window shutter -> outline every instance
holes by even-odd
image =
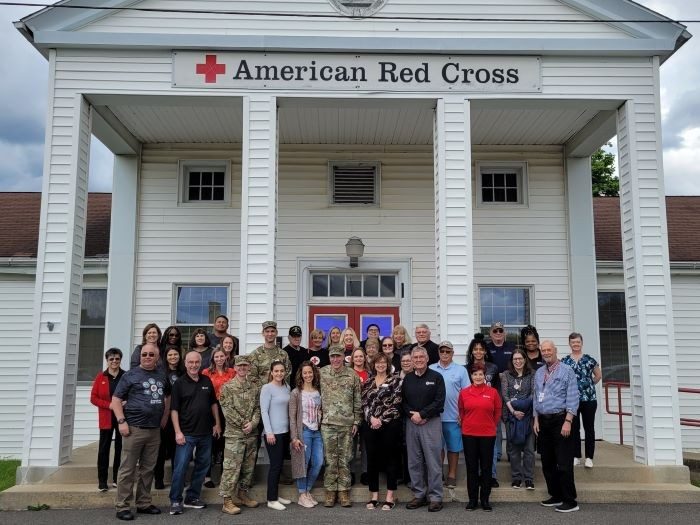
[[[377,179],[378,169],[377,165],[367,164],[348,165],[344,164],[332,165],[332,200],[333,204],[347,205],[372,205],[377,203]]]

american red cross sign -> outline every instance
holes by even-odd
[[[205,83],[217,83],[217,75],[226,73],[226,65],[217,63],[217,55],[206,55],[205,63],[201,64],[196,64],[196,73],[199,74],[204,75]]]

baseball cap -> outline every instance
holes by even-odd
[[[300,326],[296,325],[293,326],[289,328],[289,336],[296,337],[301,337],[302,335],[302,330]]]

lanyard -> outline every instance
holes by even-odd
[[[560,361],[556,361],[554,365],[553,364],[551,368],[545,365],[546,370],[544,375],[543,388],[545,387],[547,382],[559,367]]]

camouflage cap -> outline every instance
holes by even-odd
[[[329,348],[329,357],[335,355],[344,356],[344,350],[341,346],[337,345],[334,345]]]
[[[239,355],[235,357],[235,365],[250,365],[249,355]]]
[[[277,323],[274,321],[269,321],[269,320],[262,323],[262,329],[264,330],[268,328],[273,328],[277,329]]]

